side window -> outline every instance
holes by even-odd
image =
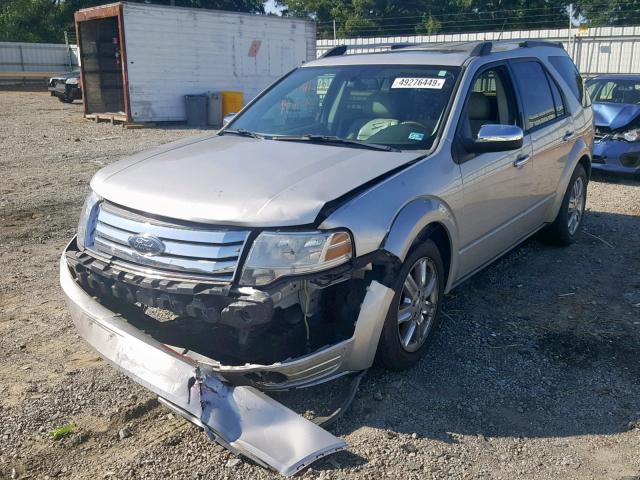
[[[615,85],[615,82],[610,81],[605,83],[600,90],[600,91],[597,97],[597,100],[602,101],[611,101],[613,97],[613,93]]]
[[[559,117],[564,116],[566,112],[566,107],[565,107],[563,98],[561,94],[558,86],[554,79],[547,73],[548,81],[551,89],[556,111],[556,116]]]
[[[556,112],[553,97],[544,71],[542,67],[538,62],[532,61],[519,61],[513,63],[512,67],[524,106],[525,118],[525,129],[529,130],[533,128],[541,126],[556,119]]]
[[[588,96],[584,95],[584,85],[583,80],[572,60],[567,56],[552,56],[548,58],[550,62],[566,82],[567,82],[576,98],[585,106],[589,106],[590,104]]]
[[[461,135],[465,138],[475,139],[482,125],[491,124],[516,124],[516,111],[515,98],[508,74],[503,66],[498,66],[481,72],[476,78],[468,95],[460,129]]]

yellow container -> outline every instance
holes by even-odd
[[[237,113],[242,109],[243,105],[243,92],[231,91],[222,91],[222,103],[223,117],[230,113]]]

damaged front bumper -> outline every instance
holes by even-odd
[[[596,170],[609,172],[635,174],[640,174],[640,142],[628,142],[621,140],[606,138],[598,139],[594,142],[593,151],[592,168]]]
[[[248,374],[268,378],[268,372],[276,373],[286,379],[272,385],[273,389],[305,386],[350,372],[363,370],[371,366],[385,315],[393,297],[392,290],[375,281],[369,285],[351,338],[302,357],[270,365],[225,366],[214,360],[195,354],[186,355],[154,339],[129,323],[121,314],[111,311],[81,288],[75,280],[63,255],[60,266],[60,281],[74,322],[82,337],[103,357],[127,375],[159,396],[163,402],[194,423],[202,427],[217,442],[285,475],[292,475],[319,458],[345,448],[346,443],[252,387],[243,384]],[[268,381],[261,386],[268,390]]]

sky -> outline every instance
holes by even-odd
[[[267,0],[264,5],[265,5],[265,9],[266,13],[272,13],[279,14],[281,9],[281,8],[276,7],[275,2],[275,0]]]

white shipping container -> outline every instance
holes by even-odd
[[[119,114],[131,121],[184,121],[186,117],[184,95],[221,91],[241,91],[246,103],[272,82],[302,63],[316,58],[316,29],[314,23],[306,20],[220,11],[121,2],[78,11],[75,17],[82,62],[85,114]]]

